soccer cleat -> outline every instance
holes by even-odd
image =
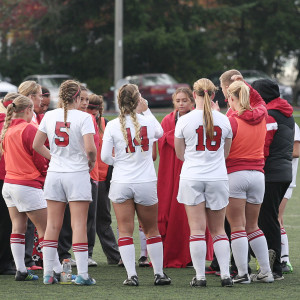
[[[29,270],[42,270],[43,268],[43,267],[35,265],[33,265],[27,268]]]
[[[19,271],[16,272],[15,279],[17,281],[33,281],[38,280],[39,277],[29,270],[27,270],[27,271],[23,273]]]
[[[96,284],[96,280],[92,278],[89,275],[88,279],[84,279],[81,275],[77,275],[75,281],[73,282],[77,285],[88,285],[86,286],[94,285]]]
[[[141,256],[138,261],[139,265],[139,267],[149,267],[150,265],[150,264],[147,257],[143,256]]]
[[[139,286],[139,283],[138,278],[135,274],[134,276],[131,276],[131,278],[127,278],[123,283],[123,285],[134,286]]]
[[[222,287],[231,287],[233,286],[233,282],[231,278],[232,277],[226,276],[225,276],[221,279],[221,283]]]
[[[154,285],[170,285],[171,283],[171,278],[170,278],[164,273],[163,272],[163,276],[159,274],[156,274],[155,273],[154,278],[155,276]]]
[[[259,282],[270,283],[274,282],[274,278],[272,272],[268,272],[264,274],[260,271],[259,273],[255,274],[251,274],[250,277],[252,282]]]
[[[273,272],[273,276],[274,280],[279,281],[284,279],[285,278],[281,275],[275,272]]]
[[[293,272],[293,268],[291,264],[288,262],[284,261],[281,263],[282,271],[284,274],[288,274]]]
[[[95,266],[96,267],[97,266],[97,262],[95,261],[90,257],[88,259],[88,266],[91,267]]]
[[[251,283],[251,282],[250,278],[248,274],[244,274],[243,276],[239,276],[238,273],[233,279],[233,283],[240,283],[247,284]]]
[[[205,278],[198,280],[197,279],[195,276],[190,283],[190,286],[193,287],[206,287],[206,280]]]
[[[273,267],[276,257],[276,252],[272,249],[270,249],[268,250],[269,254],[269,262],[271,270],[273,271]]]
[[[44,275],[43,282],[45,285],[55,284],[59,282],[58,281],[55,276],[46,275],[45,277]]]

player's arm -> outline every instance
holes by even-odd
[[[300,141],[296,141],[294,142],[293,151],[293,158],[299,158],[300,156]]]
[[[33,144],[33,149],[38,153],[44,157],[49,160],[51,159],[50,150],[44,145],[47,138],[47,134],[39,130],[38,129],[34,139]]]
[[[86,154],[87,154],[89,168],[91,172],[92,168],[93,170],[96,161],[97,151],[94,140],[94,135],[93,133],[90,133],[83,135],[84,146]]]
[[[230,151],[230,150],[232,142],[232,139],[230,138],[225,138],[224,151],[225,160],[228,156]]]
[[[153,161],[155,161],[157,157],[157,145],[156,147],[157,142],[155,141],[153,144],[152,153],[152,157]]]
[[[185,149],[186,147],[184,138],[179,138],[175,137],[174,141],[175,147],[175,151],[178,158],[179,159],[182,161],[184,161],[184,157]]]

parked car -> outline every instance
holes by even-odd
[[[252,84],[255,80],[262,79],[269,79],[274,81],[278,84],[280,92],[280,97],[286,100],[290,103],[294,102],[293,101],[293,94],[292,87],[281,84],[280,83],[276,81],[276,79],[270,77],[270,76],[263,72],[258,70],[240,70],[241,74],[243,75],[244,79],[247,83]],[[221,89],[220,84],[219,78],[223,72],[217,72],[212,74],[207,77],[208,78],[217,86],[219,87],[219,89],[216,94],[215,99],[215,100],[219,100],[218,101],[220,107],[225,107],[226,105],[225,99]]]
[[[185,83],[179,83],[171,76],[167,74],[163,73],[151,73],[148,74],[131,75],[121,79],[117,84],[116,89],[119,89],[123,84],[130,83],[138,85],[141,96],[147,99],[150,107],[159,106],[170,106],[172,103],[172,95],[178,87],[189,87],[189,85]],[[109,92],[103,94],[104,101],[106,102],[106,108],[110,109],[114,107],[114,99],[115,87],[112,87]]]
[[[5,95],[10,92],[17,92],[17,86],[14,85],[10,83],[10,78],[6,77],[3,77],[1,73],[0,74],[0,98],[4,98]]]

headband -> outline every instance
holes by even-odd
[[[79,86],[78,90],[73,97],[73,98],[77,98],[76,97],[80,91],[80,87]]]

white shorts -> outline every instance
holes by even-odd
[[[109,193],[109,197],[113,203],[122,203],[129,199],[134,199],[134,203],[146,206],[150,206],[158,203],[157,192],[157,181],[152,182],[136,183],[122,183],[112,182],[110,188]]]
[[[220,210],[227,206],[228,204],[229,193],[228,182],[227,180],[221,181],[198,181],[192,180],[180,179],[177,199],[179,203],[194,206],[206,201],[206,208],[213,210]]]
[[[288,199],[288,200],[292,197],[293,189],[295,187],[289,187],[286,192],[284,196],[284,198]]]
[[[247,203],[257,204],[261,204],[263,201],[265,189],[265,180],[263,172],[252,170],[242,170],[244,171],[239,171],[228,174],[229,182],[229,196],[233,198],[242,199],[246,199]]]
[[[8,208],[9,207],[16,207],[19,212],[28,212],[36,210],[43,209],[47,207],[47,203],[44,198],[43,190],[36,188],[28,186],[20,185],[16,184],[4,183],[2,191],[2,194]]]
[[[90,180],[90,175],[87,169],[86,171],[74,172],[65,172],[67,173],[59,172],[48,172],[46,178],[44,186],[44,199],[62,202],[81,201],[92,201],[91,185]]]

